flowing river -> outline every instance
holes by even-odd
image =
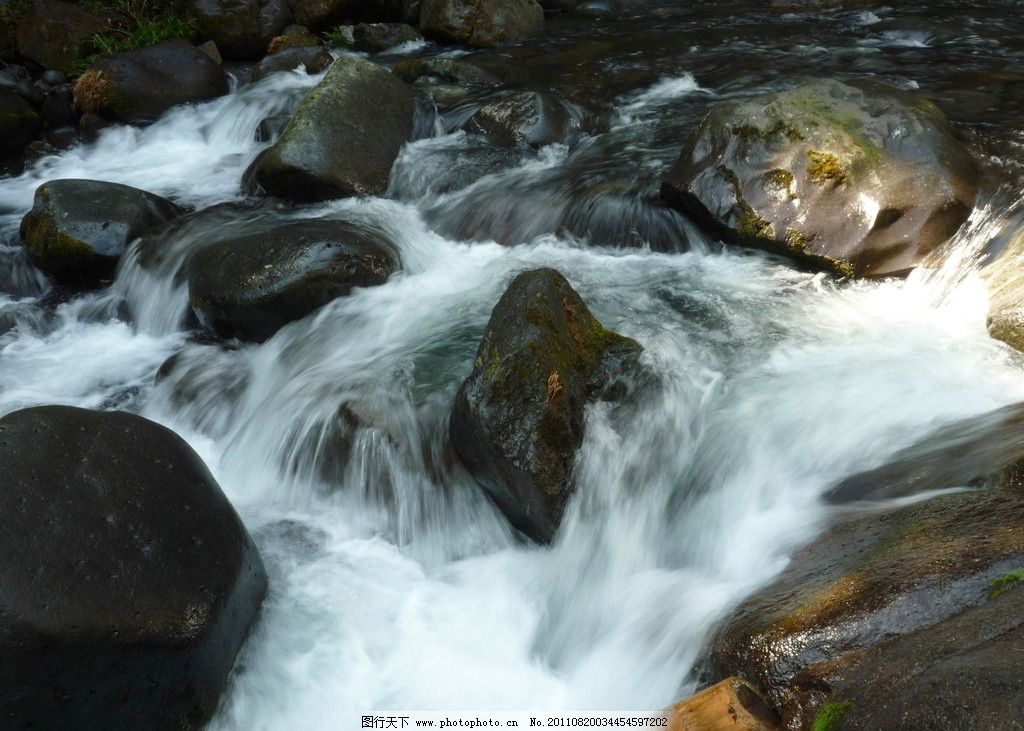
[[[1012,192],[1024,155],[1024,28],[1006,0],[964,5],[953,2],[818,15],[749,10],[736,1],[708,7],[646,6],[608,18],[555,18],[541,41],[469,55],[485,68],[507,68],[582,105],[608,106],[611,122],[603,129],[493,167],[479,165],[473,137],[444,130],[461,111],[442,109],[431,135],[407,145],[396,163],[388,196],[290,208],[263,206],[252,214],[304,219],[340,211],[384,232],[400,246],[403,270],[386,284],[340,299],[262,343],[224,347],[194,333],[180,271],[188,251],[202,243],[202,227],[162,248],[148,267],[131,251],[109,290],[85,294],[52,289],[22,254],[16,230],[38,184],[52,178],[79,177],[127,183],[199,209],[241,200],[240,175],[264,146],[252,133],[261,119],[290,110],[319,77],[283,72],[204,104],[175,109],[147,128],[108,127],[96,142],[41,159],[20,176],[0,179],[0,414],[44,402],[134,411],[175,429],[202,455],[250,529],[268,566],[270,593],[211,729],[349,729],[358,715],[380,710],[648,710],[670,704],[695,687],[690,673],[708,633],[741,599],[782,569],[793,551],[827,527],[835,512],[820,496],[843,476],[874,467],[941,424],[1024,399],[1024,360],[986,334],[987,295],[977,270],[978,253],[1018,215],[1010,192],[982,203],[955,241],[956,253],[942,270],[917,270],[906,280],[848,281],[802,271],[762,253],[722,246],[655,200],[658,182],[705,111],[718,99],[784,87],[811,76],[874,77],[931,95],[987,160],[991,175]],[[469,476],[449,464],[445,448],[449,407],[469,369],[490,311],[515,272],[542,265],[561,270],[605,325],[640,342],[653,378],[635,404],[593,407],[576,472],[580,487],[553,546],[524,544]],[[362,409],[348,458],[324,472],[342,404]],[[373,59],[385,64],[437,51],[415,45]],[[177,367],[157,373],[171,355]]]

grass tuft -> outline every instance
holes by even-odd
[[[98,3],[85,6],[90,11],[99,13],[112,12],[123,16],[125,23],[93,36],[91,42],[94,52],[76,62],[68,71],[73,75],[80,75],[101,59],[123,52],[151,46],[168,40],[189,39],[195,34],[192,20],[173,4],[148,0],[115,0],[111,3]]]
[[[818,710],[812,722],[811,731],[834,731],[838,726],[852,706],[852,701],[844,701],[842,702],[827,702]]]
[[[1002,595],[1011,589],[1014,584],[1020,583],[1024,583],[1024,566],[993,580],[988,595],[988,599],[995,599]]]

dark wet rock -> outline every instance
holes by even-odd
[[[291,0],[291,5],[297,22],[312,29],[318,29],[349,21],[376,21],[399,20],[401,16],[401,0]]]
[[[538,35],[544,30],[544,10],[536,0],[423,0],[420,12],[420,30],[429,37],[481,47],[487,47],[511,42]]]
[[[49,89],[45,95],[39,110],[46,123],[51,127],[76,126],[78,117],[73,108],[73,87],[67,84]]]
[[[261,142],[269,142],[277,138],[290,119],[289,115],[275,115],[275,116],[264,118],[258,125],[254,135],[255,140]]]
[[[0,157],[19,155],[30,141],[34,139],[41,129],[42,121],[38,113],[11,88],[0,88]]]
[[[642,350],[636,342],[605,329],[559,272],[544,267],[517,275],[494,308],[478,351],[472,372],[459,391],[452,412],[450,434],[455,453],[517,529],[536,541],[547,542],[554,536],[572,491],[572,465],[584,435],[584,412],[588,403],[610,394],[609,387]]]
[[[208,56],[219,66],[223,65],[224,60],[219,48],[215,42],[211,40],[199,44],[196,47]]]
[[[14,90],[33,107],[39,107],[45,99],[45,90],[38,85],[27,80],[24,80],[17,83]]]
[[[251,59],[261,55],[272,38],[280,34],[291,21],[292,16],[286,0],[195,0],[191,12],[198,35],[211,40],[215,43],[224,57],[231,59]]]
[[[898,452],[883,466],[845,478],[826,494],[826,498],[835,503],[870,500],[883,500],[910,496],[935,490],[985,484],[1001,484],[1011,487],[1024,473],[1018,461],[1024,454],[1024,404],[1016,404],[938,428],[919,442]]]
[[[1008,731],[1024,729],[1019,703],[1024,696],[1024,680],[1019,655],[1024,645],[1024,591],[1014,588],[1002,596],[969,609],[944,622],[888,643],[848,670],[833,686],[830,702],[849,704],[840,728],[851,731],[876,731],[880,729],[1004,729]]]
[[[422,78],[435,79],[449,83],[476,86],[493,86],[500,83],[498,78],[492,74],[468,62],[446,58],[435,57],[424,59],[408,59],[397,64],[393,69],[393,73],[405,82],[412,83]]]
[[[871,82],[844,83],[819,79],[784,92],[719,103],[702,122],[692,142],[663,182],[662,197],[724,239],[786,254],[817,267],[855,276],[901,275],[924,261],[958,229],[972,210],[977,193],[979,172],[968,150],[953,136],[942,113],[924,98]]]
[[[308,200],[380,193],[387,189],[390,169],[400,149],[413,133],[414,99],[412,90],[385,69],[357,56],[344,56],[333,64],[322,81],[307,95],[281,134],[280,139],[253,163],[251,177],[264,191],[289,199]]]
[[[84,284],[96,284],[112,275],[122,254],[133,240],[148,230],[181,214],[181,209],[171,202],[153,194],[124,185],[100,181],[73,179],[60,179],[47,182],[37,188],[32,209],[21,222],[21,236],[34,264],[48,274],[59,280]]]
[[[168,41],[153,46],[114,55],[98,62],[79,78],[75,87],[75,105],[82,112],[90,112],[127,122],[151,122],[175,105],[212,99],[227,93],[228,81],[224,71],[210,56],[185,41]]]
[[[937,497],[908,507],[858,515],[834,526],[798,554],[778,579],[743,602],[713,639],[707,676],[710,680],[737,674],[759,685],[788,728],[808,728],[817,708],[866,663],[875,668],[888,643],[924,631],[952,638],[949,619],[987,602],[992,581],[1024,564],[1024,494],[993,488]],[[921,676],[921,667],[906,666],[907,677]],[[963,726],[927,725],[931,728],[981,728],[969,723]]]
[[[266,56],[254,67],[250,78],[250,82],[255,82],[273,73],[295,69],[300,66],[304,67],[307,74],[319,74],[332,64],[334,59],[324,46],[320,45],[313,46],[297,46],[283,49],[272,55]]]
[[[468,132],[482,134],[496,144],[517,147],[538,147],[562,141],[568,136],[574,121],[565,106],[546,95],[535,92],[521,92],[486,103],[470,117],[465,127]]]
[[[397,259],[390,246],[375,235],[345,221],[317,219],[271,226],[258,234],[218,242],[201,250],[190,259],[188,266],[189,301],[201,324],[218,335],[256,341],[266,340],[287,323],[302,318],[336,298],[347,294],[354,288],[383,284],[397,267]]]
[[[0,71],[0,88],[7,89],[14,89],[18,83],[18,79],[12,74],[6,71]]]
[[[404,23],[362,23],[354,26],[352,30],[352,46],[353,50],[368,52],[380,52],[401,44],[423,39],[418,30]]]
[[[88,142],[95,141],[102,131],[114,123],[94,113],[88,112],[81,115],[78,121],[78,129],[82,139]]]
[[[108,28],[102,19],[83,10],[77,6],[62,0],[35,0],[30,9],[18,24],[17,35],[18,49],[21,56],[49,69],[67,69],[91,51],[92,37]]]
[[[65,149],[73,145],[78,139],[78,131],[73,127],[66,126],[49,129],[46,134],[46,138],[48,142],[58,149]]]
[[[45,406],[18,411],[0,419],[0,452],[4,466],[0,498],[6,529],[0,535],[0,654],[0,716],[8,728],[87,729],[176,731],[201,728],[213,714],[237,654],[255,620],[267,586],[262,560],[240,519],[201,460],[183,440],[165,427],[129,413],[92,411],[60,406]]]

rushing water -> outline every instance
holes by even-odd
[[[240,174],[263,146],[252,139],[259,119],[287,111],[318,78],[282,73],[203,105],[176,109],[148,128],[111,127],[97,142],[41,160],[20,177],[0,180],[0,261],[0,396],[0,413],[39,403],[134,410],[178,430],[206,460],[257,539],[270,575],[270,594],[213,727],[217,729],[353,729],[358,714],[387,709],[647,710],[664,706],[692,688],[688,674],[710,627],[830,521],[824,490],[846,475],[878,465],[937,425],[1024,399],[1021,359],[985,334],[987,298],[976,268],[979,251],[1010,221],[1015,196],[1000,197],[976,212],[945,269],[915,272],[906,281],[846,282],[797,270],[760,253],[722,247],[652,199],[658,179],[701,114],[714,99],[792,83],[808,72],[845,76],[869,74],[932,92],[989,158],[995,179],[1013,180],[1019,168],[1020,123],[993,124],[1022,110],[1006,67],[1020,63],[1024,31],[1008,32],[1000,16],[1010,5],[989,2],[959,24],[941,2],[927,20],[913,7],[827,15],[728,12],[746,5],[716,3],[705,11],[660,9],[615,23],[594,19],[556,20],[545,42],[474,54],[481,65],[530,68],[547,55],[552,83],[578,105],[611,103],[605,124],[532,156],[512,158],[450,128],[465,108],[442,109],[435,136],[408,144],[394,168],[389,199],[347,200],[293,209],[265,205],[247,215],[302,218],[340,212],[380,229],[399,244],[404,270],[384,286],[357,292],[284,329],[264,344],[224,347],[191,335],[180,268],[211,225],[234,225],[230,207],[202,218],[154,253],[131,251],[109,291],[75,296],[50,289],[17,248],[17,224],[39,182],[58,177],[86,177],[128,183],[201,208],[241,199]],[[554,546],[524,545],[444,449],[448,410],[495,302],[514,273],[541,264],[562,270],[605,325],[641,341],[652,379],[627,405],[593,407],[576,473],[581,487]],[[962,81],[988,73],[1000,90]],[[967,92],[992,96],[986,104],[964,105]],[[964,60],[961,65],[935,68],[936,59]],[[174,354],[175,368],[156,372]]]

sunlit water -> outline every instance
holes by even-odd
[[[199,208],[240,198],[238,178],[262,146],[251,135],[260,118],[288,110],[318,78],[281,74],[202,106],[175,110],[148,129],[112,128],[96,143],[42,161],[20,178],[0,180],[6,269],[0,319],[15,326],[0,336],[0,414],[40,402],[133,410],[174,428],[204,457],[255,536],[270,574],[270,594],[213,726],[217,729],[350,729],[359,715],[377,710],[647,710],[662,707],[693,688],[689,673],[708,632],[740,599],[782,569],[792,551],[829,523],[822,493],[843,476],[878,465],[937,425],[1024,399],[1020,359],[985,334],[987,298],[976,270],[978,252],[1005,222],[1003,208],[978,210],[944,269],[916,272],[906,281],[849,283],[798,271],[759,253],[720,248],[675,213],[650,206],[641,190],[676,154],[653,140],[660,121],[674,115],[674,103],[717,93],[683,70],[618,98],[608,133],[557,147],[437,186],[451,154],[478,143],[459,132],[409,144],[396,165],[390,197],[249,214],[300,217],[344,214],[379,228],[399,245],[403,270],[384,286],[356,292],[285,328],[266,343],[226,348],[189,339],[186,294],[178,276],[187,253],[204,242],[186,228],[145,268],[131,251],[110,290],[43,308],[47,284],[20,255],[14,236],[36,184],[54,177],[88,177],[132,184]],[[450,461],[444,442],[450,403],[471,362],[490,311],[514,273],[543,264],[563,271],[605,325],[642,342],[648,379],[624,404],[593,407],[576,471],[580,489],[554,545],[540,548],[519,541],[477,486]],[[623,160],[640,160],[637,186],[614,199],[567,195],[562,183],[583,174],[600,179]],[[483,209],[492,211],[516,247],[452,234]],[[176,353],[176,367],[156,381],[157,368]],[[354,424],[338,417],[340,407],[359,415]],[[614,148],[619,157],[610,165],[601,151]]]

